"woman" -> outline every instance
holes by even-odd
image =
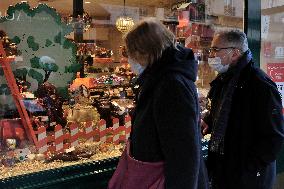
[[[142,21],[129,31],[125,37],[125,41],[131,67],[139,76],[137,83],[140,87],[139,93],[137,96],[137,104],[133,118],[133,123],[130,141],[130,153],[132,158],[141,162],[155,163],[156,162],[163,162],[163,174],[165,181],[165,188],[170,189],[199,189],[207,188],[207,177],[201,154],[201,133],[198,126],[199,114],[199,109],[196,88],[194,83],[197,75],[197,63],[194,59],[194,55],[192,51],[176,45],[175,36],[159,21],[155,19],[148,19]],[[150,173],[147,177],[151,177]]]

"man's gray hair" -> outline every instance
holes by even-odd
[[[219,39],[222,39],[223,44],[225,44],[229,47],[234,47],[238,49],[243,52],[246,52],[248,49],[248,45],[247,38],[245,33],[239,30],[221,30],[223,31],[219,31],[215,34],[219,36]]]

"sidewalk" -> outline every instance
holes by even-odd
[[[276,183],[273,189],[283,189],[284,187],[284,173],[280,173],[282,174],[278,174],[277,177]]]

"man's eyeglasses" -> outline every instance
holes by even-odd
[[[208,49],[209,53],[214,52],[212,53],[217,52],[218,52],[224,49],[236,49],[236,47],[227,47],[221,48],[215,47],[211,47],[209,48]]]

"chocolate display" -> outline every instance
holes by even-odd
[[[132,99],[114,99],[112,100],[111,101],[111,113],[113,117],[119,118],[119,123],[120,125],[124,125],[125,123],[124,118],[127,114],[131,115],[133,114],[135,105],[134,104],[134,100]]]
[[[119,118],[120,122],[119,120],[120,125],[124,125],[124,116],[128,114],[130,114],[131,115],[134,109],[134,94],[132,90],[132,87],[128,85],[118,85],[120,86],[115,86],[109,87],[105,86],[101,86],[90,90],[90,98],[92,99],[93,105],[93,106],[97,108],[99,114],[101,119],[103,119],[106,121],[107,127],[111,127],[112,125],[112,119],[115,118]]]
[[[97,109],[100,115],[101,119],[104,119],[106,121],[106,125],[107,127],[111,127],[112,125],[111,107],[110,101],[107,97],[107,99],[101,99],[99,98],[94,100],[94,105]]]
[[[96,161],[114,157],[120,156],[124,146],[120,144],[121,145],[107,144],[103,144],[99,142],[95,142],[93,143],[86,143],[81,145],[77,148],[78,152],[74,152],[73,154],[77,154],[80,160],[70,161],[72,159],[67,157],[68,161],[60,160],[54,156],[52,160],[52,155],[48,161],[44,159],[42,154],[33,154],[29,155],[29,160],[16,163],[16,159],[12,159],[12,160],[0,157],[0,171],[0,179],[4,179],[4,178],[36,172],[46,170],[63,167],[92,161]],[[85,159],[84,154],[93,154],[89,157]],[[79,152],[82,152],[80,157]],[[3,164],[5,162],[6,166]]]
[[[95,81],[98,85],[102,84],[107,85],[120,85],[125,83],[125,79],[121,77],[114,74],[110,75],[108,75],[102,76],[98,78],[95,79]]]
[[[76,104],[74,108],[68,109],[68,113],[67,120],[70,122],[79,122],[77,123],[83,122],[94,121],[94,125],[95,124],[99,121],[100,117],[100,116],[97,111],[93,106],[88,106]]]
[[[107,152],[112,149],[116,149],[114,148],[116,147],[109,144],[99,143],[82,143],[81,145],[65,150],[66,151],[58,154],[51,154],[46,160],[46,162],[50,162],[60,160],[64,162],[67,161],[77,161],[83,159],[87,159],[91,158],[94,154],[103,153]],[[119,146],[119,148],[121,147],[123,146]]]
[[[99,58],[110,58],[113,54],[112,50],[107,49],[102,47],[98,47],[97,45],[96,49],[95,56]]]
[[[89,99],[90,93],[88,88],[84,85],[80,85],[80,86],[71,91],[71,97],[69,101],[69,108],[64,108],[67,113],[67,118],[68,122],[74,122],[79,123],[84,122],[93,121],[94,125],[96,125],[100,118],[100,116],[97,111],[96,107],[91,106],[91,100]]]
[[[73,150],[75,151],[61,153],[53,155],[47,159],[47,162],[49,162],[57,160],[62,160],[63,162],[66,161],[77,161],[83,158],[90,158],[93,154],[93,152],[89,152],[81,150]]]
[[[95,54],[96,50],[96,44],[94,43],[77,43],[77,55],[90,55]]]
[[[67,122],[63,115],[63,111],[62,107],[63,103],[63,100],[58,94],[55,86],[50,83],[46,82],[39,86],[37,91],[36,93],[37,97],[41,99],[44,106],[47,111],[47,115],[49,118],[50,123],[52,123],[54,122],[63,126],[65,126]],[[57,124],[50,126],[48,126],[49,131],[50,130],[54,130],[54,128],[53,127]]]

